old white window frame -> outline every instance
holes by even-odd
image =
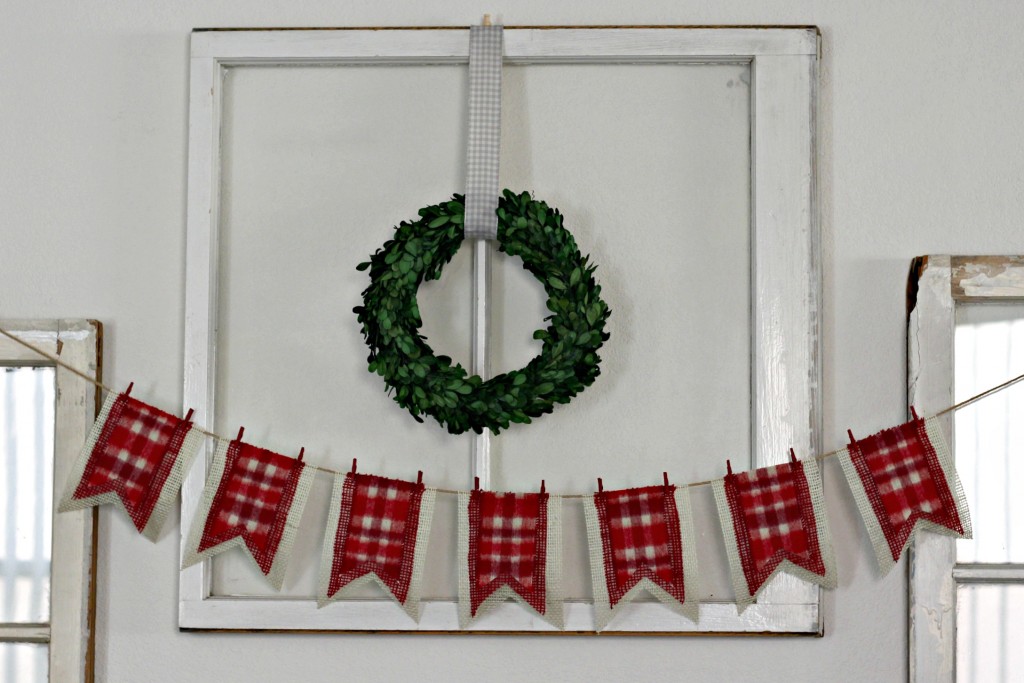
[[[820,287],[815,128],[820,35],[816,28],[553,28],[505,27],[505,59],[508,64],[581,63],[737,63],[751,66],[751,281],[752,378],[751,422],[754,466],[781,463],[791,446],[803,455],[820,452]],[[451,64],[468,63],[469,29],[382,29],[194,31],[191,52],[184,368],[184,404],[194,410],[197,424],[209,424],[214,411],[217,314],[221,111],[225,69],[248,65]],[[390,600],[358,600],[317,611],[314,600],[211,596],[211,570],[208,562],[183,570],[180,579],[179,626],[184,629],[367,630],[446,632],[459,630],[455,601],[427,601],[417,626]],[[819,588],[781,574],[740,617],[732,603],[702,603],[699,624],[691,625],[653,602],[631,605],[633,618],[612,629],[625,632],[782,633],[822,634]],[[545,632],[553,628],[512,604],[505,604],[487,626],[490,631]],[[207,475],[207,463],[200,457],[184,483],[181,530],[187,534]],[[566,631],[593,632],[593,606],[585,603],[566,602]],[[477,301],[486,300],[487,250],[476,244],[474,259]],[[474,442],[474,473],[488,481],[487,436]],[[477,304],[474,349],[486,348],[486,304]]]
[[[94,679],[95,536],[97,515],[94,509],[57,514],[61,492],[99,410],[96,387],[62,367],[56,366],[54,425],[54,483],[51,564],[50,622],[41,624],[0,624],[0,641],[42,643],[49,644],[49,679],[53,681],[74,681],[88,683]],[[64,361],[87,375],[99,378],[102,329],[98,322],[87,320],[0,320],[2,329]],[[0,336],[0,366],[54,366],[33,351],[4,336]]]
[[[966,256],[932,255],[916,259],[910,276],[908,334],[908,406],[913,405],[921,414],[934,413],[954,403],[954,341],[957,304],[1024,301],[1024,256]],[[961,583],[1006,582],[1024,582],[1024,566],[998,564],[956,565],[956,539],[936,534],[917,534],[912,545],[909,566],[909,680],[913,683],[954,683],[956,668],[956,645],[957,585]],[[952,414],[941,417],[946,434],[953,434]]]

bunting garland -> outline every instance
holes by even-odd
[[[474,620],[511,597],[559,629],[562,625],[562,598],[560,588],[561,560],[561,498],[547,495],[542,486],[541,493],[499,493],[477,489],[459,493],[459,554],[460,558],[459,611],[460,628],[465,628]]]
[[[909,540],[919,528],[959,538],[971,538],[971,524],[965,496],[954,466],[953,460],[936,418],[919,419],[915,412],[913,421],[884,430],[862,440],[851,439],[850,445],[839,453],[839,460],[874,548],[880,570],[886,574],[901,556]]]
[[[356,586],[375,581],[415,621],[420,617],[420,591],[436,493],[455,493],[459,501],[459,622],[462,629],[506,599],[513,599],[558,629],[564,624],[561,585],[561,499],[582,498],[586,518],[597,630],[605,629],[618,610],[645,589],[679,615],[698,621],[697,565],[689,487],[706,484],[713,486],[739,611],[744,611],[776,572],[784,571],[828,588],[836,586],[836,570],[823,502],[818,459],[837,454],[884,573],[898,561],[912,536],[922,529],[960,538],[970,538],[971,524],[964,494],[937,417],[918,418],[851,443],[845,450],[809,459],[768,467],[682,487],[664,485],[608,491],[582,496],[526,493],[432,489],[413,482],[354,472],[340,474],[251,444],[217,437],[179,418],[128,396],[131,388],[121,394],[110,392],[66,484],[60,511],[112,503],[124,509],[142,534],[155,540],[185,473],[207,435],[217,443],[201,502],[188,535],[183,568],[240,545],[273,585],[279,590],[315,472],[321,469],[336,475],[323,552],[317,601],[319,607],[350,595]],[[1024,375],[969,400],[988,395],[1021,379]]]
[[[58,509],[61,513],[107,503],[114,503],[126,512],[140,533],[152,541],[156,541],[170,508],[182,485],[184,475],[202,444],[203,436],[187,419],[183,420],[130,397],[131,386],[126,392],[109,394],[79,456],[74,465]]]
[[[697,597],[697,561],[690,501],[688,489],[668,485],[666,476],[666,485],[611,491],[600,491],[584,499],[595,609],[595,630],[604,630],[620,606],[631,601],[644,589],[671,609],[697,623],[699,608]]]
[[[825,514],[820,473],[815,460],[799,461],[793,455],[791,462],[737,474],[730,472],[725,478],[712,482],[739,612],[743,612],[754,600],[770,578],[781,570],[808,581],[833,589],[836,584],[834,554]]]
[[[414,621],[418,621],[420,612],[420,588],[435,499],[436,490],[424,487],[421,481],[409,482],[372,475],[358,474],[354,471],[344,475],[336,475],[326,532],[318,586],[318,608],[345,597],[367,582],[375,583],[395,600]]]
[[[201,502],[191,527],[183,569],[234,547],[242,546],[274,588],[280,590],[291,549],[312,482],[315,469],[306,467],[302,460],[289,457],[242,442],[242,430],[234,441],[219,440]]]

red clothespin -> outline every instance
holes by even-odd
[[[914,421],[916,421],[920,420],[915,408],[912,404],[910,410]]]
[[[733,472],[731,466],[731,462],[728,458],[727,461],[727,472],[728,476],[732,476]]]
[[[421,469],[419,472],[418,470],[417,483],[418,485],[422,485],[423,475],[423,473]]]
[[[298,457],[298,461],[301,462],[303,461],[304,453],[305,450],[304,447],[301,447],[300,450]]]
[[[191,419],[194,413],[194,409],[190,408],[187,413],[184,419],[184,421],[189,422],[191,422]]]
[[[664,486],[666,489],[670,487],[670,484],[667,472],[663,472],[663,482]]]
[[[478,476],[477,476],[475,477],[474,478],[474,491],[479,491],[480,487],[480,480]]]
[[[795,452],[793,448],[792,447],[789,449],[790,459],[792,463],[796,463],[798,460],[795,454]]]
[[[603,493],[603,481],[601,477],[597,478],[598,487],[598,491],[599,493]]]
[[[545,480],[542,479],[540,487],[540,493],[541,495],[545,495],[546,491],[545,484]]]
[[[852,432],[853,431],[849,429],[847,430],[849,439],[851,444],[856,443],[856,440]]]
[[[244,431],[244,427],[240,427],[236,438],[236,442],[237,441],[241,442]]]
[[[353,458],[352,464],[351,471],[352,474],[356,474],[357,470],[357,458]]]
[[[131,392],[134,386],[134,381],[130,382],[124,394],[126,396],[130,395]]]

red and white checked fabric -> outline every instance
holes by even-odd
[[[487,587],[497,580],[504,579],[517,583],[528,593],[533,588],[535,576],[539,583],[543,581],[543,572],[534,572],[542,566],[545,547],[545,506],[540,494],[502,494],[480,491],[471,498],[470,507],[471,534],[470,543],[475,564],[470,568],[471,576],[475,575],[472,608],[476,609],[482,601]],[[538,612],[543,612],[543,604],[534,604]]]
[[[230,442],[220,441],[204,491],[203,498],[190,532],[189,553],[183,564],[183,568],[238,545],[244,545],[259,568],[278,590],[282,584],[287,560],[310,488],[314,471],[299,460],[235,440]]]
[[[596,613],[596,627],[599,631],[607,625],[619,605],[630,601],[645,589],[675,611],[696,622],[698,605],[694,591],[697,569],[688,490],[669,485],[598,492],[584,501],[587,523]]]
[[[836,585],[834,556],[822,499],[821,480],[815,460],[794,461],[728,476],[713,483],[720,522],[725,540],[734,588],[740,613],[746,608],[777,571],[785,571],[801,578],[830,588]]]
[[[421,484],[366,474],[351,473],[336,476],[322,559],[318,603],[320,607],[340,598],[363,583],[360,579],[372,580],[389,593],[417,621],[419,614],[419,592],[436,491]]]
[[[840,455],[840,461],[872,541],[881,570],[886,573],[900,557],[911,536],[920,528],[961,538],[971,538],[970,520],[965,497],[951,456],[936,418],[917,419],[853,442]]]
[[[117,394],[110,393],[72,470],[58,510],[69,511],[106,503],[116,503],[127,513],[140,533],[155,541],[182,483],[183,477],[202,442],[202,436],[191,423],[130,397],[127,393]]]
[[[544,493],[503,493],[475,490],[460,494],[460,554],[466,559],[460,586],[460,615],[463,627],[477,617],[510,597],[527,606],[554,625],[561,626],[560,565],[560,499]]]

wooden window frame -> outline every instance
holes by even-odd
[[[51,612],[49,622],[40,624],[0,624],[0,641],[49,644],[49,681],[94,681],[97,513],[95,509],[57,513],[62,490],[99,410],[99,396],[95,386],[57,365],[54,448],[54,480],[51,567]],[[99,380],[102,357],[102,325],[92,320],[13,320],[0,322],[3,329],[55,356],[84,373]],[[0,366],[54,366],[34,352],[6,337],[0,337]]]
[[[911,272],[908,295],[908,406],[913,405],[921,414],[934,413],[954,403],[954,341],[957,304],[1024,301],[1024,256],[966,256],[930,255],[915,259]],[[912,545],[909,563],[909,678],[910,682],[953,683],[955,676],[956,644],[957,584],[991,581],[1024,580],[1024,567],[1017,565],[983,564],[956,566],[956,539],[936,534],[917,534]],[[946,433],[953,434],[952,414],[941,417]]]
[[[821,452],[820,281],[815,129],[820,34],[816,28],[689,28],[667,27],[549,28],[505,27],[505,57],[508,64],[581,63],[732,63],[749,65],[752,74],[750,126],[751,154],[751,410],[753,465],[762,467],[783,461],[791,445],[801,454]],[[214,412],[218,279],[218,242],[223,78],[226,68],[251,65],[456,64],[468,62],[468,29],[464,28],[194,31],[191,52],[184,370],[184,404],[194,409],[197,424],[208,425]],[[425,602],[421,622],[415,626],[391,601],[355,600],[317,611],[314,599],[213,597],[208,561],[181,572],[179,626],[188,629],[457,632],[457,605],[453,600]],[[702,603],[699,622],[693,626],[654,603],[631,604],[632,616],[610,631],[652,633],[788,633],[822,635],[819,587],[781,574],[740,617],[731,602]],[[545,632],[553,629],[511,604],[501,606],[489,623],[490,632]],[[207,462],[200,457],[184,483],[181,532],[189,530],[207,472]],[[566,632],[593,632],[593,605],[566,601]],[[486,482],[486,435],[474,443],[476,473]]]

